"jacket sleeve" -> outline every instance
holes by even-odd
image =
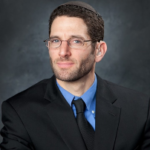
[[[150,99],[149,101],[148,112],[147,117],[148,115],[147,119],[144,132],[143,137],[142,143],[139,149],[140,150],[150,150]]]
[[[6,101],[2,103],[2,121],[4,125],[4,127],[2,128],[0,133],[3,138],[3,140],[1,144],[0,145],[0,149],[3,150],[34,150],[34,149],[31,142],[30,138],[19,116],[15,110],[11,105],[9,102]]]

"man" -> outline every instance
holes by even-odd
[[[55,9],[50,16],[49,27],[49,39],[45,41],[49,51],[51,64],[54,74],[51,78],[40,82],[26,90],[3,102],[2,109],[2,119],[4,126],[1,131],[1,135],[3,136],[3,141],[0,146],[2,150],[14,149],[19,150],[89,150],[150,150],[150,126],[149,103],[149,98],[143,94],[137,92],[117,85],[101,79],[98,75],[95,74],[95,66],[97,62],[101,61],[105,54],[107,49],[107,44],[103,41],[104,31],[104,25],[101,16],[89,5],[82,2],[75,1],[63,4]]]

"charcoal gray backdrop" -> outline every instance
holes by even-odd
[[[52,77],[52,72],[50,66],[48,52],[43,42],[44,39],[48,38],[48,19],[50,14],[55,7],[63,3],[69,1],[67,0],[20,0],[0,0],[0,105],[5,100],[15,94],[29,87],[42,79]],[[96,72],[103,78],[113,82],[145,93],[146,94],[150,95],[150,0],[98,0],[83,0],[90,4],[103,16],[105,23],[105,40],[108,45],[108,51],[104,58],[96,67]],[[2,126],[2,122],[0,122],[0,129]],[[2,139],[0,136],[0,142]]]

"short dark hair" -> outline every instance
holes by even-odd
[[[57,16],[63,16],[74,17],[78,17],[84,20],[84,21],[88,28],[88,33],[92,41],[94,42],[98,41],[103,40],[104,36],[104,22],[101,16],[87,9],[80,6],[70,5],[62,5],[60,6],[53,11],[50,17],[49,22],[49,36],[51,32],[51,27],[52,23]]]

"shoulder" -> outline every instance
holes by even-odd
[[[21,92],[4,101],[3,103],[5,103],[5,102],[10,104],[11,106],[16,108],[21,109],[25,107],[30,104],[38,103],[42,103],[44,99],[45,91],[46,93],[47,86],[51,79],[51,78],[49,79],[45,79],[41,81],[40,81],[32,86]]]
[[[120,94],[120,95],[124,94],[122,95],[127,95],[139,97],[140,96],[144,97],[148,97],[149,96],[143,93],[129,88],[125,87],[122,86],[111,82],[106,80],[103,81],[109,86],[109,87],[113,92],[114,93],[118,95]]]
[[[129,107],[129,105],[134,106],[132,105],[137,106],[143,106],[143,108],[147,108],[149,106],[149,102],[150,100],[149,96],[144,93],[128,88],[121,86],[106,80],[103,80],[107,85],[110,89],[117,99],[117,103],[120,104],[118,103],[125,105],[127,104]]]
[[[100,77],[97,74],[98,87],[99,93],[102,89],[104,94],[105,92],[105,95],[112,93],[115,97],[119,97],[123,98],[124,97],[136,98],[140,99],[138,98],[144,98],[148,99],[147,98],[149,99],[149,96],[141,92],[125,87],[122,86],[117,84],[110,81],[105,80]]]

